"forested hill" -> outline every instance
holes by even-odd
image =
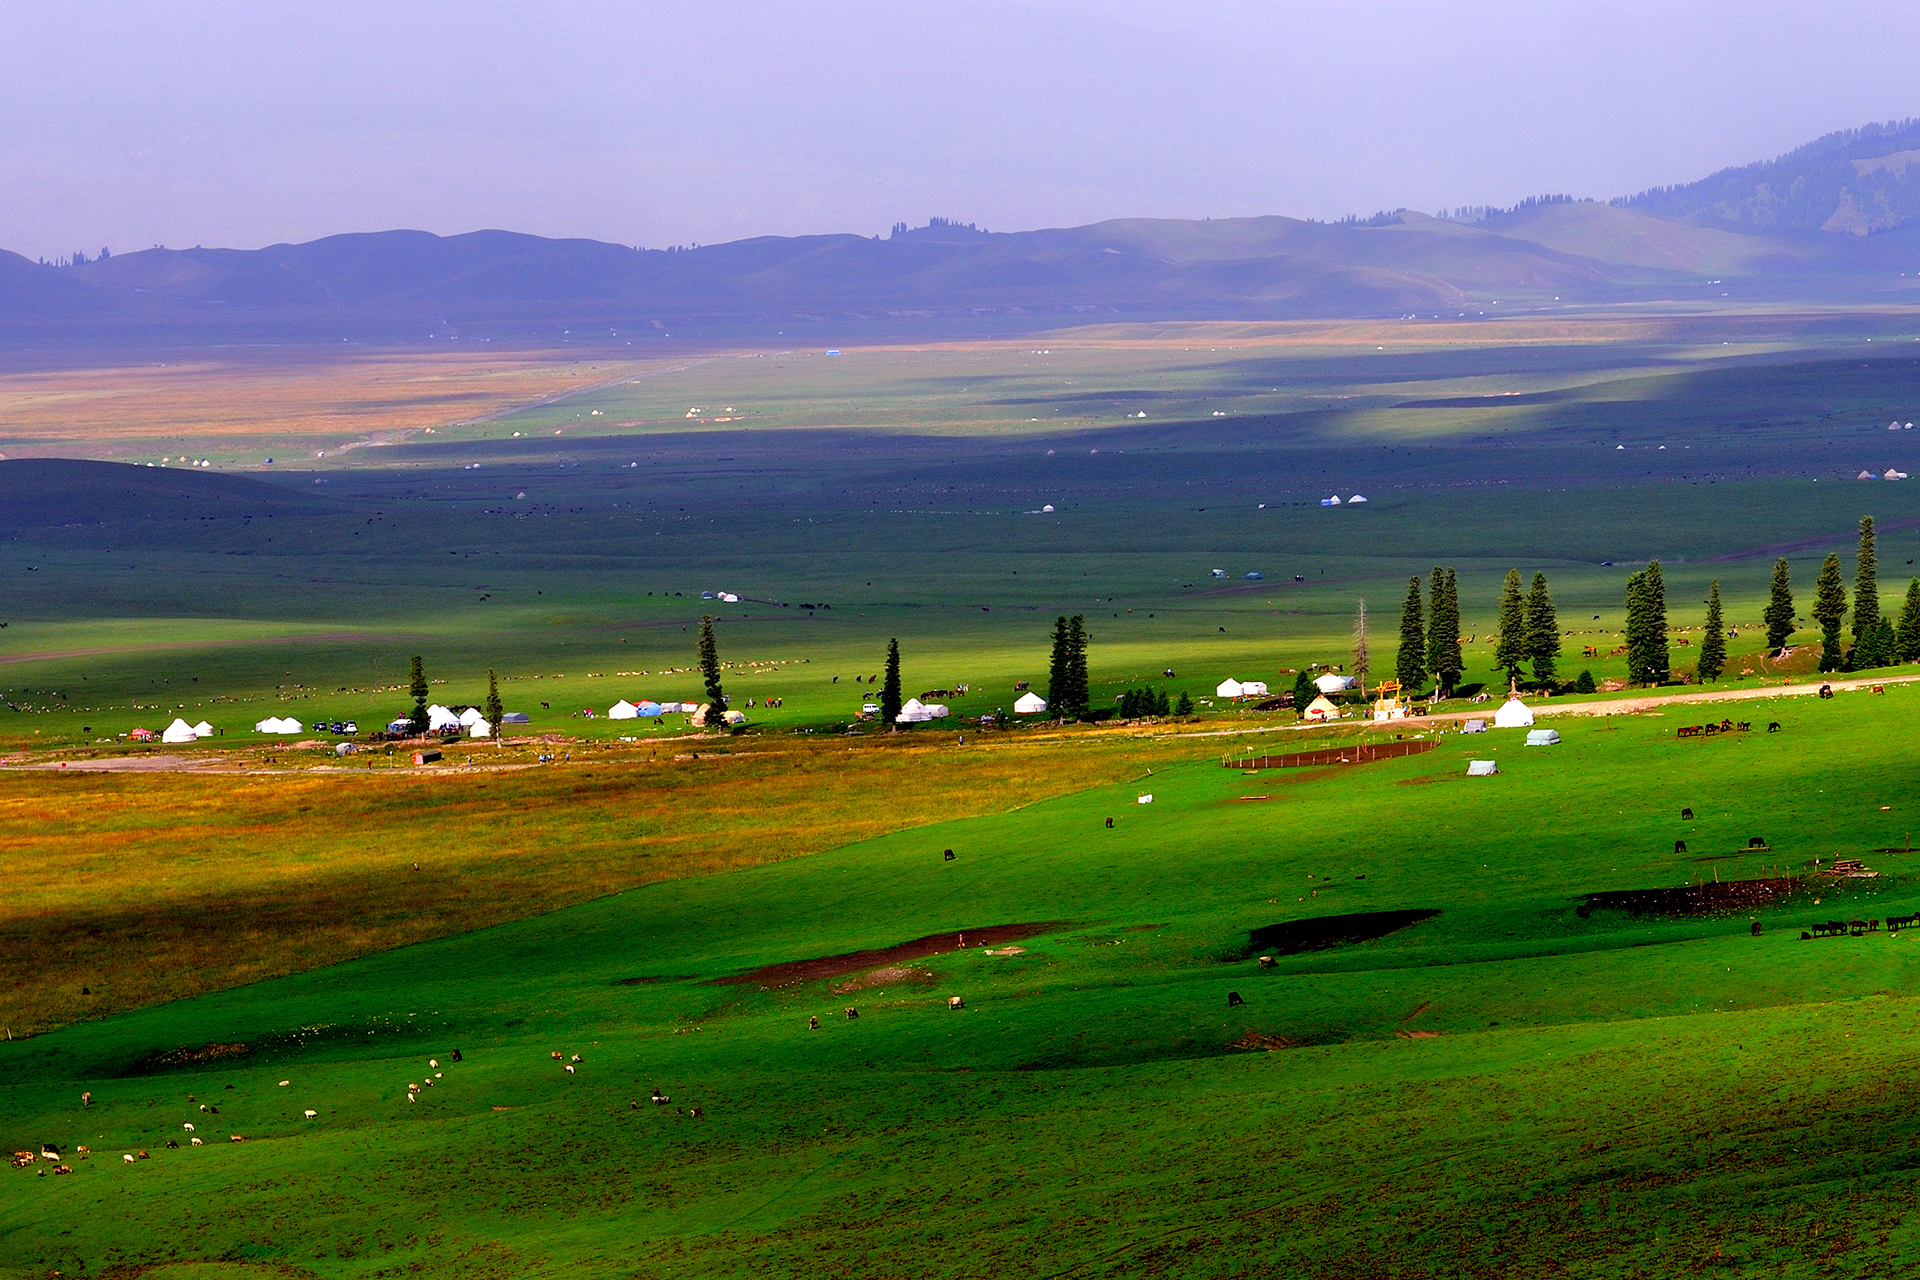
[[[1912,119],[1834,133],[1771,160],[1723,170],[1697,182],[1651,190],[1615,203],[1660,217],[1710,224],[1726,224],[1766,231],[1821,231],[1869,235],[1920,221],[1920,122]]]

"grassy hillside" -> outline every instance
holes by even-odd
[[[1426,1274],[1671,1270],[1676,1258],[1759,1271],[1861,1266],[1920,1247],[1907,1223],[1913,1123],[1897,1102],[1909,966],[1902,937],[1799,941],[1812,921],[1908,914],[1920,901],[1906,874],[1899,790],[1914,692],[1761,704],[1783,733],[1678,743],[1673,715],[1562,725],[1560,747],[1447,737],[1433,753],[1370,766],[1247,776],[1202,760],[1004,814],[939,824],[772,866],[659,884],[535,920],[0,1047],[8,1138],[94,1148],[69,1178],[13,1170],[0,1186],[0,1237],[15,1274],[214,1258],[344,1277],[406,1266],[425,1274],[913,1274],[1210,1271],[1271,1267]],[[1866,857],[1879,879],[1810,881],[1756,910],[1664,918],[1591,907],[1585,895],[1809,869],[1834,854]],[[1014,952],[980,946],[715,985],[764,967],[1007,923],[1031,927]],[[1404,910],[1439,913],[1372,940],[1290,951],[1288,922]],[[1496,778],[1462,777],[1469,756],[1499,760]]]

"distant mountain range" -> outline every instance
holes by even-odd
[[[1065,229],[993,234],[939,219],[883,238],[848,235],[764,237],[680,251],[643,250],[588,240],[554,240],[496,230],[445,237],[410,230],[348,235],[257,250],[157,249],[51,266],[0,251],[0,346],[286,341],[637,341],[673,334],[1013,330],[1092,320],[1430,315],[1552,304],[1753,298],[1863,302],[1909,299],[1920,284],[1920,121],[1838,133],[1773,160],[1609,203],[1552,198],[1462,221],[1405,211],[1331,224],[1273,216],[1197,221],[1124,219]]]

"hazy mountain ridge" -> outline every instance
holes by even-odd
[[[1775,160],[1611,203],[1565,200],[1530,204],[1468,223],[1409,213],[1331,224],[1274,216],[1202,220],[1123,218],[1079,227],[996,234],[941,220],[883,238],[847,234],[756,238],[674,252],[490,230],[446,237],[403,229],[252,249],[152,249],[53,268],[0,252],[0,333],[18,344],[232,341],[419,340],[433,335],[547,341],[570,333],[602,339],[685,330],[747,333],[796,324],[1043,326],[1060,319],[1271,319],[1457,312],[1494,304],[1698,299],[1731,277],[1758,294],[1852,301],[1906,296],[1901,274],[1920,265],[1920,169],[1920,121],[1834,134]]]
[[[1912,224],[1920,214],[1920,120],[1909,119],[1833,133],[1774,159],[1726,169],[1691,184],[1652,189],[1614,203],[1662,217],[1770,230],[1836,232],[1866,235]]]

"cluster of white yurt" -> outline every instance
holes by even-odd
[[[636,703],[622,699],[608,709],[607,719],[620,719],[654,718],[663,714],[687,712],[697,709],[696,704],[673,702],[657,702],[644,699]]]
[[[273,734],[301,733],[303,727],[300,721],[290,718],[269,717],[256,723],[254,727],[257,732]]]
[[[177,744],[193,742],[202,737],[212,736],[215,732],[214,727],[204,720],[197,725],[190,726],[183,719],[177,718],[161,734],[161,739],[164,743]]]
[[[944,704],[926,704],[915,698],[909,698],[902,706],[895,718],[895,723],[921,723],[950,716],[950,708]]]

